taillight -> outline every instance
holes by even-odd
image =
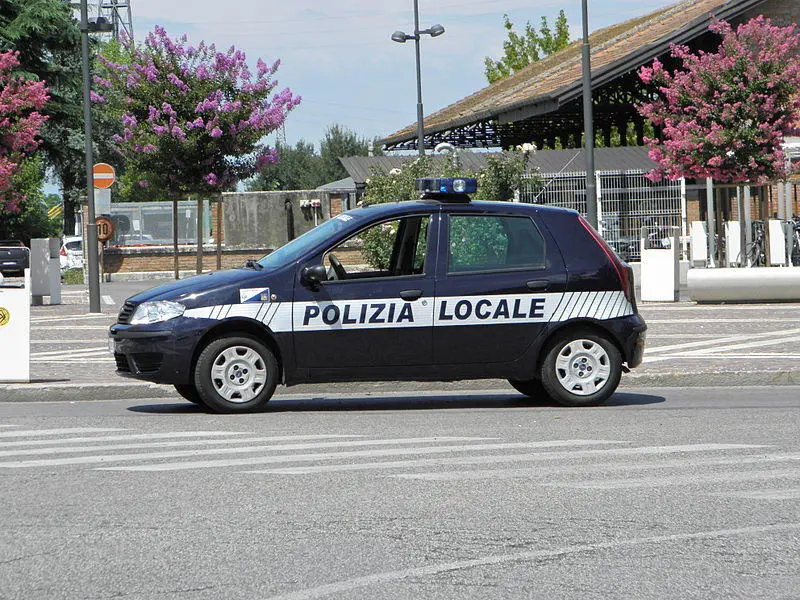
[[[60,256],[67,256],[67,254],[65,248],[62,246],[60,250]]]
[[[634,284],[633,273],[631,267],[624,263],[613,250],[592,226],[580,215],[579,220],[583,226],[603,251],[611,263],[615,270],[619,280],[621,288],[626,298],[634,308],[636,307],[635,300]]]

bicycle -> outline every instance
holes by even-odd
[[[761,267],[766,266],[766,239],[765,222],[760,220],[754,220],[752,223],[752,242],[748,243],[736,259],[740,266],[744,266],[753,267],[751,266]]]
[[[791,228],[792,244],[791,257],[791,264],[794,266],[800,266],[800,216],[794,215],[788,222]]]

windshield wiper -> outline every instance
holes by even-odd
[[[250,268],[254,270],[262,270],[265,268],[260,263],[255,260],[251,259],[247,259],[244,265],[244,268]]]

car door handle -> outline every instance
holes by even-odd
[[[526,282],[526,285],[529,290],[536,291],[544,291],[548,289],[551,283],[547,280],[532,280]]]
[[[423,294],[423,290],[415,289],[410,290],[404,290],[399,293],[400,297],[405,300],[411,301],[419,299]]]

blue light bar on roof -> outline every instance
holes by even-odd
[[[474,178],[454,178],[420,178],[416,179],[416,191],[430,195],[433,194],[462,194],[475,193],[477,190],[477,180]]]

